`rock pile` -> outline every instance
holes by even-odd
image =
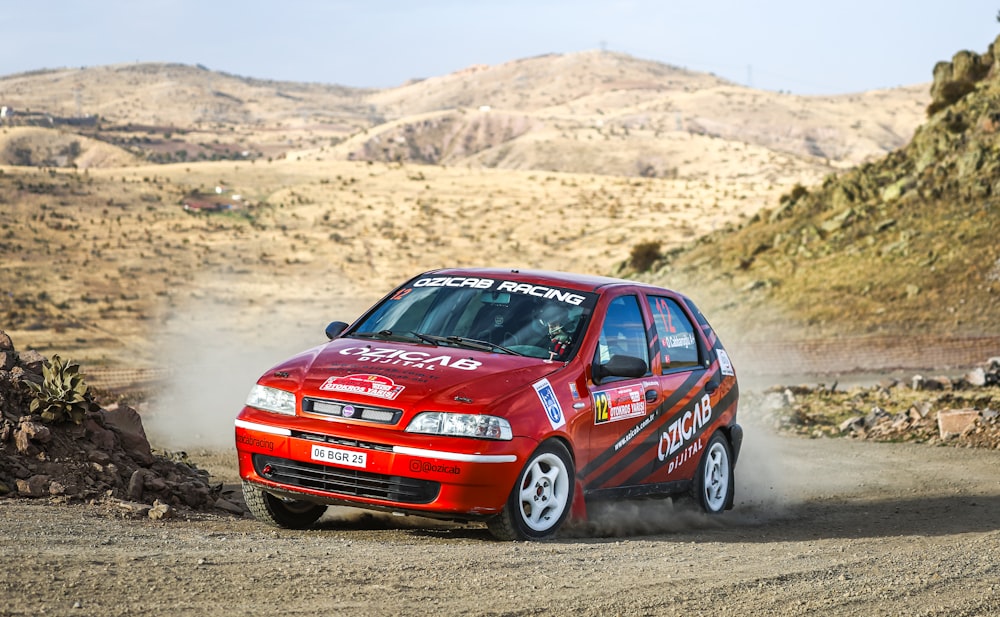
[[[1000,449],[1000,357],[995,357],[974,368],[960,378],[914,376],[908,383],[889,379],[877,385],[838,391],[836,386],[774,386],[759,395],[747,394],[745,407],[779,430],[816,437],[841,435],[859,439],[882,441],[900,441]]]
[[[47,359],[34,351],[17,352],[8,334],[0,330],[0,497],[47,498],[58,503],[87,500],[106,503],[124,514],[162,518],[171,516],[176,509],[221,510],[235,514],[243,514],[243,505],[221,496],[222,484],[210,484],[208,473],[187,462],[185,455],[162,455],[153,452],[145,434],[139,414],[127,405],[116,404],[86,412],[80,425],[70,422],[48,423],[28,412],[32,394],[24,382],[42,383],[42,369]]]

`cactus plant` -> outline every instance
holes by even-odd
[[[26,381],[26,384],[32,392],[34,399],[30,402],[29,411],[34,414],[39,414],[44,422],[55,423],[70,421],[81,425],[87,412],[99,409],[99,405],[94,401],[90,388],[85,382],[79,365],[62,360],[58,355],[53,355],[52,359],[43,365],[43,379],[41,383]]]

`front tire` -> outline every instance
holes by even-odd
[[[554,535],[570,512],[575,482],[575,474],[572,459],[566,447],[558,440],[551,440],[542,444],[530,457],[511,492],[501,513],[488,521],[488,527],[493,536],[500,540],[540,540]]]
[[[718,432],[711,437],[696,472],[693,497],[703,511],[709,514],[719,514],[732,505],[734,492],[734,480],[731,450],[728,442],[724,435]]]
[[[286,500],[272,495],[261,488],[244,480],[242,484],[244,499],[250,511],[255,518],[270,525],[289,529],[304,529],[309,527],[321,517],[327,508],[322,505],[300,500]]]

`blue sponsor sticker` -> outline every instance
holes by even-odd
[[[543,379],[533,385],[549,421],[553,429],[557,429],[565,425],[565,418],[562,410],[553,388],[547,379]]]

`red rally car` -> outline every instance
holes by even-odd
[[[352,325],[334,321],[325,330],[330,341],[275,366],[257,381],[236,421],[235,437],[246,503],[257,518],[280,527],[307,528],[332,504],[463,521],[483,520],[499,539],[540,539],[553,535],[568,516],[586,518],[586,501],[654,497],[687,498],[712,515],[733,507],[735,464],[744,434],[737,421],[738,386],[732,364],[718,337],[691,300],[674,291],[619,279],[550,272],[491,269],[451,269],[423,273],[396,288]]]

